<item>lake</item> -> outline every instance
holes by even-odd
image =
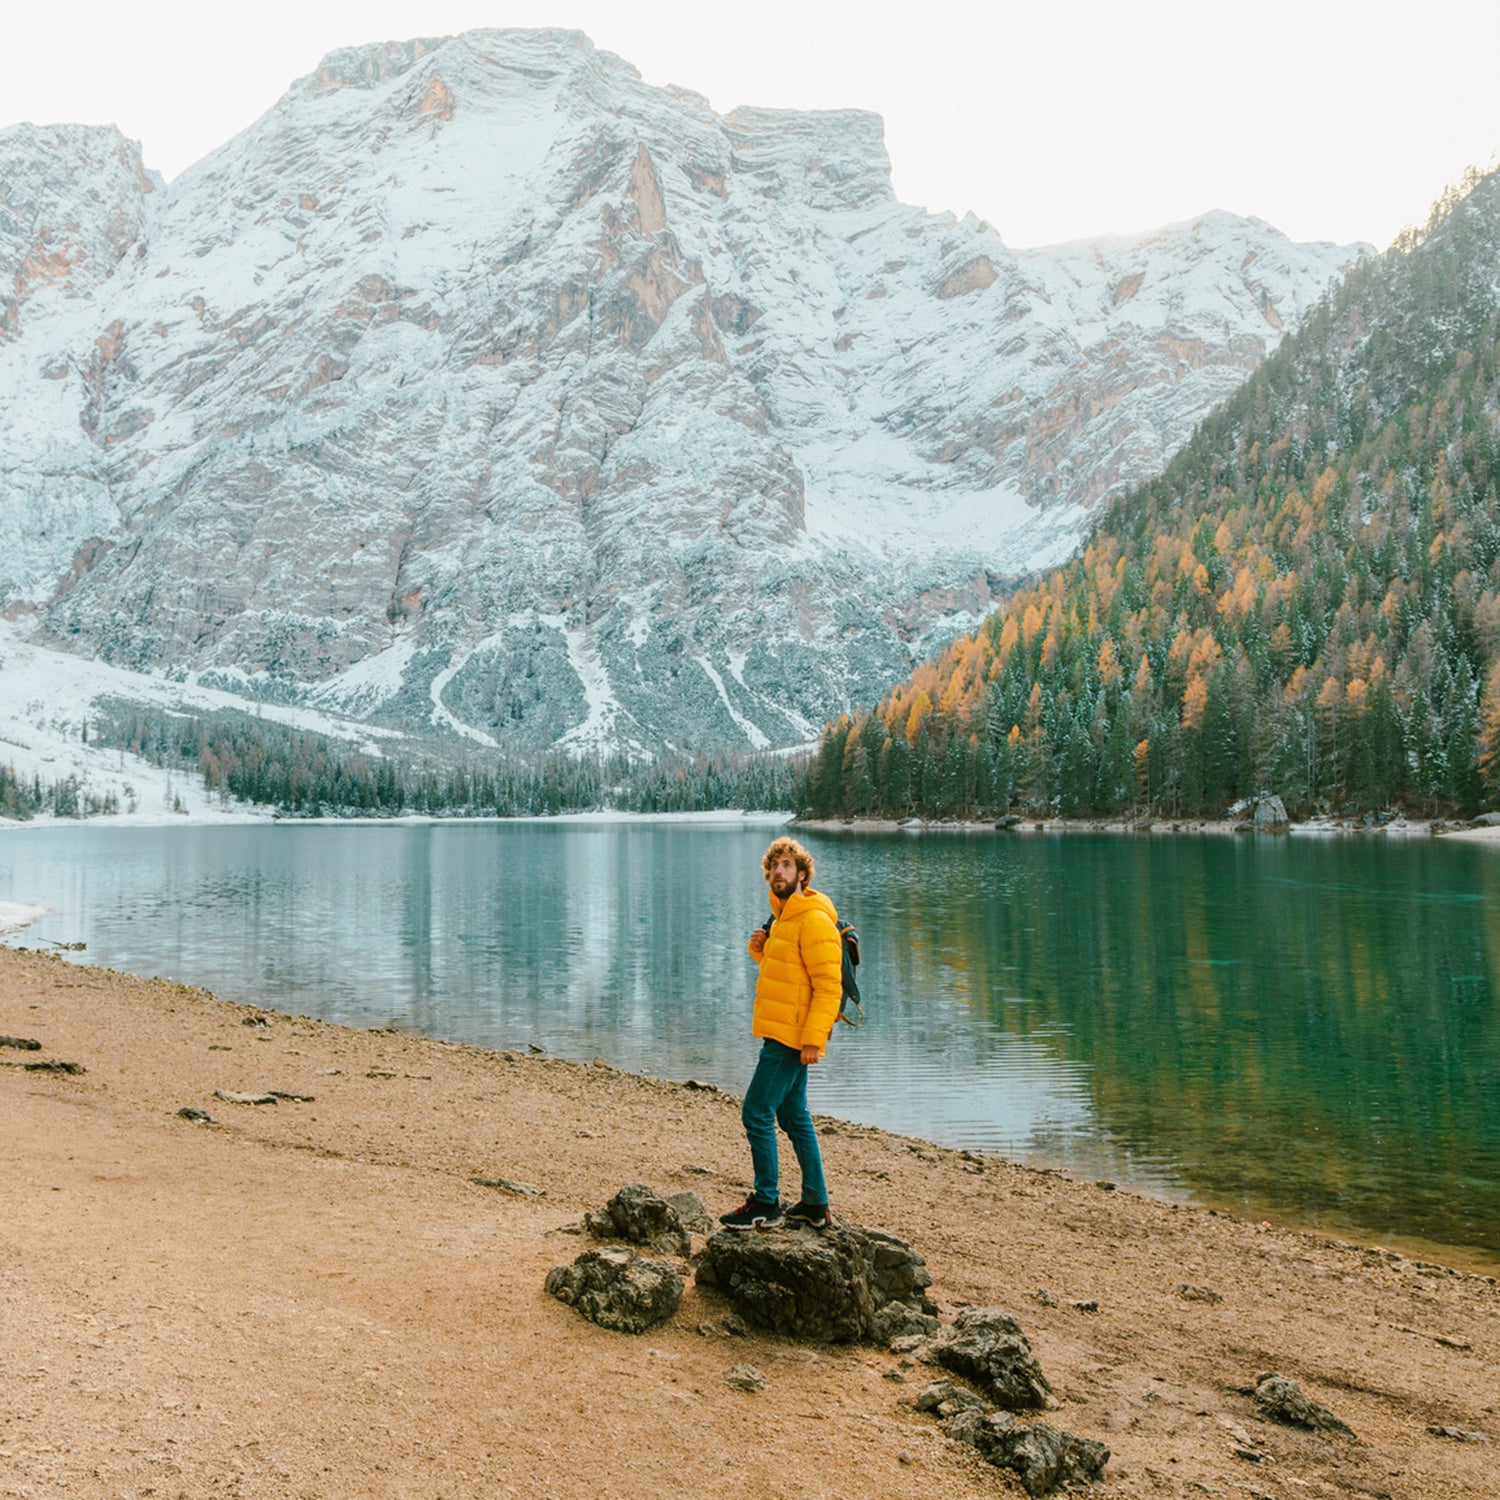
[[[1404,1247],[1458,1246],[1476,1263],[1500,1263],[1500,850],[1428,839],[953,833],[806,833],[824,888],[862,933],[867,1025],[840,1029],[809,1090],[816,1111],[1149,1191]],[[742,823],[556,822],[21,829],[0,835],[0,899],[51,906],[55,913],[8,940],[26,946],[85,941],[77,960],[200,984],[227,997],[359,1026],[393,1026],[489,1047],[540,1045],[555,1054],[742,1090],[755,1054],[748,1032],[754,975],[743,941],[767,910],[758,857],[776,829]]]

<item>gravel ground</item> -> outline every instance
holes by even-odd
[[[323,1497],[640,1496],[957,1497],[1022,1493],[1016,1481],[948,1439],[910,1400],[932,1372],[886,1352],[724,1334],[725,1303],[691,1285],[673,1322],[636,1337],[600,1331],[542,1292],[546,1270],[579,1254],[578,1219],[628,1181],[699,1193],[714,1213],[743,1197],[748,1164],[735,1098],[617,1071],[330,1025],[232,1004],[201,991],[0,948],[0,1034],[41,1042],[36,1052],[0,1046],[0,1496]],[[1105,1492],[1125,1496],[1493,1497],[1500,1493],[1500,1286],[1489,1276],[965,1155],[862,1127],[823,1122],[837,1212],[904,1237],[926,1256],[945,1318],[967,1304],[1005,1307],[1019,1319],[1058,1395],[1046,1420],[1111,1448]],[[1306,1432],[1263,1420],[1250,1393],[1258,1375],[1275,1369],[1352,1427],[1353,1436]],[[745,1363],[767,1375],[765,1391],[735,1390],[724,1376]],[[215,1092],[295,1094],[261,1106],[223,1101]],[[543,1188],[530,1197],[474,1184],[476,1176]],[[82,1074],[25,1069],[46,1061],[81,1064]],[[183,1120],[182,1107],[206,1110],[218,1123]]]

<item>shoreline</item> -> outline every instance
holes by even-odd
[[[37,1054],[1,1052],[0,1093],[13,1153],[0,1182],[0,1247],[7,1269],[0,1351],[19,1399],[0,1427],[9,1483],[88,1494],[289,1494],[347,1500],[370,1496],[704,1494],[733,1481],[752,1495],[976,1497],[1011,1491],[910,1404],[932,1372],[883,1351],[725,1335],[723,1303],[691,1284],[675,1319],[638,1338],[598,1330],[540,1291],[547,1270],[578,1255],[577,1221],[628,1181],[699,1193],[714,1214],[743,1196],[749,1163],[733,1097],[615,1069],[345,1027],[239,1004],[206,991],[0,947],[0,1033],[37,1038]],[[1384,1494],[1396,1500],[1489,1496],[1500,1425],[1500,1283],[1309,1230],[1278,1228],[845,1123],[820,1121],[839,1214],[902,1236],[927,1258],[945,1320],[966,1304],[1004,1307],[1020,1320],[1058,1394],[1051,1422],[1109,1445],[1108,1492],[1122,1496],[1329,1492]],[[1354,1440],[1264,1422],[1245,1391],[1268,1368],[1293,1377],[1355,1430]],[[769,1389],[750,1397],[724,1384],[727,1370],[749,1361],[767,1374]],[[26,1072],[16,1058],[76,1062],[84,1073]],[[281,1089],[277,1104],[254,1107],[214,1096]],[[502,1177],[543,1191],[522,1196],[475,1184]],[[1434,1426],[1482,1435],[1475,1444],[1435,1435]],[[218,1124],[189,1124],[181,1108],[204,1108]]]
[[[1322,818],[1257,831],[1248,821],[1223,819],[1039,818],[992,819],[856,818],[805,819],[792,817],[789,826],[821,833],[876,833],[1055,834],[1098,834],[1152,836],[1231,836],[1288,837],[1335,836],[1405,838],[1437,837],[1468,842],[1500,844],[1500,826],[1449,823],[1441,819],[1396,819],[1367,826],[1362,820]]]

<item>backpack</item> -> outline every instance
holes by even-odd
[[[862,1025],[864,1018],[856,971],[860,961],[860,941],[858,933],[848,921],[838,920],[836,926],[841,942],[841,1000],[837,1020],[854,1027]],[[773,915],[764,922],[761,929],[768,938],[775,919]]]

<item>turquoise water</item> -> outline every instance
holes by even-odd
[[[938,1140],[1370,1239],[1437,1242],[1500,1258],[1500,851],[1430,840],[922,834],[808,835],[823,887],[862,933],[868,1025],[841,1031],[810,1089],[816,1110]],[[358,1025],[393,1025],[486,1046],[544,1045],[551,1053],[742,1089],[754,1056],[747,1030],[754,975],[743,941],[766,908],[757,858],[773,830],[736,824],[475,824],[20,830],[0,837],[0,897],[56,909],[12,943],[87,942],[79,960],[206,985],[225,996]]]

